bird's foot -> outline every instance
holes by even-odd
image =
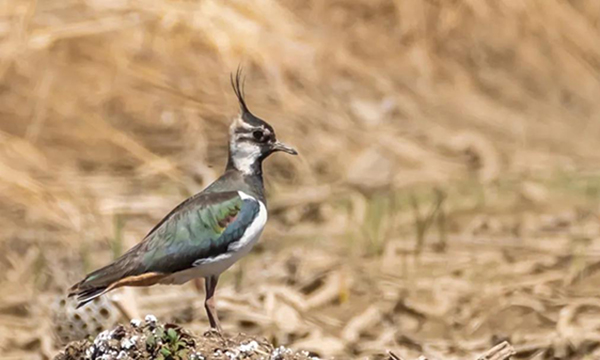
[[[221,329],[220,328],[211,328],[204,333],[204,336],[207,337],[217,337],[223,339],[223,333]]]

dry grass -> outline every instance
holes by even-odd
[[[598,349],[600,312],[598,306],[600,154],[600,4],[593,0],[466,0],[439,2],[412,0],[271,1],[247,2],[148,0],[14,0],[0,4],[0,286],[0,358],[46,357],[55,350],[40,319],[49,319],[44,306],[88,270],[100,266],[139,240],[170,208],[214,179],[224,166],[226,128],[237,109],[229,84],[229,73],[242,63],[248,75],[247,92],[251,108],[274,125],[280,138],[299,149],[301,158],[273,157],[267,165],[267,182],[272,214],[269,227],[256,254],[231,271],[218,291],[228,332],[247,331],[293,347],[341,357],[372,355],[391,349],[403,354],[455,358],[479,353],[501,338],[510,338],[522,357],[584,358]],[[147,289],[132,294],[138,309],[202,328],[207,325],[194,287]]]

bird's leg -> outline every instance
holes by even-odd
[[[214,295],[218,280],[218,276],[210,276],[205,278],[205,288],[206,292],[205,307],[209,320],[210,325],[212,329],[215,329],[218,333],[222,333],[222,331],[219,320],[217,314],[215,302]]]
[[[196,278],[191,281],[193,281],[193,285],[196,289],[200,293],[204,286],[203,281],[204,283],[203,279],[199,278]]]

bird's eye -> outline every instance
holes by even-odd
[[[264,133],[262,131],[258,130],[256,131],[254,131],[253,134],[254,139],[257,139],[255,140],[261,141],[263,139]]]

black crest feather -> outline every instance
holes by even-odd
[[[242,70],[241,66],[238,66],[235,77],[231,73],[230,78],[232,87],[237,98],[240,106],[241,112],[241,118],[244,122],[253,126],[263,126],[274,132],[271,126],[263,120],[257,117],[250,112],[246,104],[245,97],[245,77]]]
[[[244,90],[245,78],[243,75],[242,67],[238,66],[235,76],[235,80],[233,74],[230,75],[230,78],[232,87],[240,105],[240,110],[244,113],[250,112],[249,111],[244,98],[245,94]]]

